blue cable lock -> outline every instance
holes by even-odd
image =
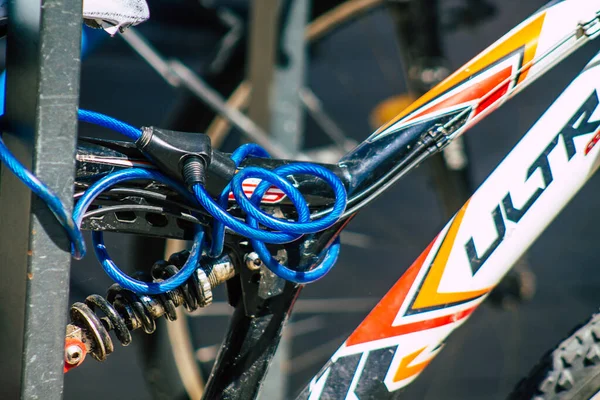
[[[85,255],[85,245],[80,227],[84,214],[95,198],[113,185],[132,179],[144,179],[158,181],[173,188],[189,202],[203,207],[215,220],[213,228],[213,238],[209,253],[214,258],[223,252],[225,225],[236,233],[249,238],[254,250],[269,269],[279,277],[300,284],[307,284],[319,279],[329,272],[338,258],[340,247],[339,238],[321,255],[323,260],[318,266],[308,265],[293,269],[283,266],[270,254],[265,243],[276,244],[288,243],[299,239],[305,234],[314,233],[327,229],[336,223],[344,212],[347,202],[346,190],[338,177],[326,168],[315,164],[301,163],[284,165],[271,171],[256,167],[249,167],[237,172],[215,202],[201,183],[191,184],[191,192],[175,180],[156,171],[134,168],[115,172],[99,180],[86,191],[77,204],[71,217],[64,206],[53,192],[15,159],[0,138],[0,160],[35,193],[46,202],[71,239],[73,256],[79,259]],[[92,236],[96,255],[107,274],[122,287],[141,294],[160,294],[173,290],[183,284],[198,267],[204,243],[204,231],[196,224],[192,249],[189,258],[178,273],[166,280],[159,282],[145,282],[134,279],[123,273],[111,259],[104,244],[102,232],[93,232]],[[324,180],[333,188],[335,201],[331,212],[320,219],[311,220],[307,203],[300,192],[285,178],[295,174],[312,175]],[[298,213],[298,221],[294,222],[275,218],[260,209],[260,201],[271,185],[278,187],[290,198]],[[78,115],[81,121],[100,125],[116,131],[137,142],[143,137],[141,130],[109,116],[85,110],[79,110]],[[240,146],[231,156],[236,168],[247,156],[270,157],[265,150],[254,144]],[[232,191],[240,208],[247,214],[245,223],[227,213],[228,195]],[[243,192],[242,182],[250,177],[262,180],[249,200]],[[259,224],[271,229],[260,229]]]

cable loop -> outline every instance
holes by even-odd
[[[195,231],[193,244],[189,257],[184,265],[178,273],[167,279],[159,282],[144,282],[130,277],[120,270],[111,258],[106,248],[101,231],[95,231],[91,234],[96,256],[107,274],[122,287],[137,293],[151,295],[161,294],[176,289],[187,281],[199,265],[204,239],[204,232],[200,225],[195,225]],[[137,168],[133,168],[115,172],[100,179],[89,188],[80,199],[73,212],[73,217],[77,225],[80,226],[85,212],[95,199],[103,192],[113,186],[124,181],[141,179],[157,181],[170,186],[194,205],[196,202],[193,196],[180,184],[156,171]]]
[[[269,158],[271,156],[261,147],[252,143],[248,143],[237,148],[230,157],[234,162],[237,169],[243,160],[250,155],[257,157]],[[208,254],[212,257],[218,257],[222,254],[224,246],[225,226],[220,220],[216,219],[215,218],[212,235],[212,244]],[[227,208],[229,200],[229,194],[231,191],[231,183],[229,183],[222,192],[217,200],[218,204],[221,208]]]
[[[280,277],[293,282],[305,284],[321,278],[332,268],[339,254],[339,242],[336,241],[326,253],[322,254],[323,262],[318,266],[310,265],[294,270],[281,265],[271,254],[264,243],[281,244],[299,239],[302,235],[319,232],[328,228],[335,224],[343,213],[347,203],[347,196],[345,188],[339,178],[329,170],[321,166],[307,163],[297,163],[281,166],[271,171],[257,167],[247,167],[238,172],[221,194],[217,202],[213,201],[201,185],[195,185],[193,189],[198,201],[215,219],[213,234],[213,242],[210,252],[211,256],[219,256],[223,250],[225,225],[237,233],[249,238],[254,249],[269,269]],[[331,214],[310,222],[310,215],[306,201],[300,192],[285,178],[297,174],[311,175],[322,179],[330,185],[335,195],[335,201]],[[260,209],[261,200],[272,185],[284,192],[290,198],[298,213],[298,220],[293,222],[273,217]],[[230,191],[232,192],[239,206],[247,215],[245,224],[228,214],[226,210]],[[267,153],[261,148],[253,144],[253,148],[239,148],[239,153],[233,153],[232,158],[238,167],[246,156],[254,153],[264,157]],[[262,179],[249,200],[243,190],[243,182],[250,178]],[[260,228],[260,224],[277,231],[267,231]]]
[[[347,202],[345,189],[338,177],[322,166],[304,163],[290,164],[277,168],[272,171],[256,167],[249,167],[242,170],[235,175],[232,181],[233,194],[238,204],[247,214],[255,219],[262,225],[285,232],[299,234],[315,233],[328,228],[336,222],[344,211]],[[269,183],[276,186],[290,197],[295,205],[300,204],[307,208],[307,204],[302,195],[297,189],[290,193],[284,190],[285,185],[279,186],[282,182],[289,183],[283,177],[290,176],[297,174],[302,174],[315,176],[327,182],[332,188],[336,196],[332,212],[322,218],[308,222],[300,218],[298,222],[290,222],[268,215],[259,208],[260,200],[270,187]],[[249,178],[258,178],[262,180],[254,192],[252,202],[243,193],[242,181]],[[298,210],[299,216],[304,209],[302,208]]]
[[[71,216],[58,197],[14,157],[0,139],[0,160],[37,195],[44,200],[68,234],[72,245],[72,252],[75,258],[82,258],[85,253],[85,245],[80,227],[84,215],[87,209],[100,194],[112,186],[128,180],[143,179],[158,181],[172,187],[191,204],[200,204],[214,219],[213,238],[209,254],[215,258],[222,253],[224,245],[225,226],[250,240],[256,252],[268,268],[281,278],[298,283],[309,283],[325,275],[333,266],[339,254],[339,242],[338,238],[322,256],[323,262],[318,266],[304,266],[296,270],[283,266],[270,254],[265,244],[284,244],[300,239],[303,235],[315,233],[327,229],[336,223],[344,212],[347,202],[347,193],[341,181],[334,173],[319,165],[307,163],[288,164],[271,170],[255,167],[247,167],[237,173],[215,202],[201,184],[194,185],[191,193],[179,183],[156,171],[134,168],[118,171],[104,177],[96,182],[82,195]],[[188,260],[178,273],[161,282],[145,282],[134,279],[123,273],[111,259],[106,249],[101,231],[93,232],[92,236],[96,255],[108,275],[124,288],[140,294],[161,294],[175,289],[183,284],[198,267],[204,241],[204,230],[196,224],[193,246]],[[300,191],[286,179],[297,174],[311,175],[324,180],[333,190],[335,198],[332,212],[312,221],[308,205]],[[261,199],[272,185],[284,192],[295,206],[298,214],[297,222],[276,218],[260,209]],[[112,129],[136,141],[141,137],[141,130],[111,117],[98,113],[81,109],[77,112],[80,121],[92,123]],[[247,144],[238,148],[231,156],[237,168],[246,157],[271,157],[264,149],[255,144]],[[247,214],[245,223],[230,215],[227,211],[229,192],[233,192],[239,207]],[[250,178],[256,178],[262,180],[249,200],[243,192],[243,181]],[[261,225],[272,230],[261,229]]]

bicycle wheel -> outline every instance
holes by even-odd
[[[548,352],[531,371],[529,375],[520,382],[510,396],[509,400],[533,399],[538,400],[600,400],[600,314],[594,314],[589,321],[575,329],[569,337],[561,342],[553,349]]]

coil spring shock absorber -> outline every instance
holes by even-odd
[[[84,303],[74,303],[70,310],[71,323],[67,327],[67,339],[79,339],[87,348],[82,351],[90,353],[97,361],[103,361],[115,349],[109,333],[113,329],[118,340],[125,346],[131,343],[131,331],[141,328],[148,334],[153,333],[156,328],[155,320],[164,315],[170,320],[176,320],[176,307],[183,305],[190,311],[209,305],[212,301],[212,289],[235,275],[233,263],[227,254],[217,259],[203,260],[202,264],[187,282],[175,290],[161,295],[139,295],[114,283],[109,289],[106,298],[96,294],[88,296]],[[168,261],[161,260],[154,264],[151,270],[153,280],[165,279],[176,274],[190,254],[185,250],[171,256]],[[65,357],[65,363],[75,367],[84,360],[76,360],[75,366],[72,359]],[[104,315],[99,317],[98,312]]]

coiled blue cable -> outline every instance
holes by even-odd
[[[249,167],[242,170],[235,175],[232,181],[232,187],[234,195],[238,204],[252,219],[256,219],[260,224],[270,228],[290,233],[299,234],[315,233],[326,229],[335,224],[344,211],[346,204],[346,190],[337,176],[327,169],[321,166],[313,164],[289,164],[270,171],[262,168],[254,167]],[[304,221],[290,222],[272,217],[261,210],[258,206],[262,197],[270,187],[269,183],[279,186],[280,182],[286,182],[283,177],[300,174],[311,175],[322,179],[332,187],[336,198],[334,204],[332,212],[321,218],[308,222]],[[248,200],[243,191],[242,182],[251,177],[263,180],[253,194],[254,201]],[[294,188],[293,196],[288,194],[292,200],[294,204],[301,204],[307,208],[307,204],[300,192]]]
[[[85,243],[80,228],[75,222],[58,196],[18,161],[6,146],[0,135],[0,161],[12,172],[34,193],[43,200],[65,230],[71,242],[71,253],[75,259],[80,259],[84,257],[86,252]],[[98,113],[86,110],[78,110],[78,118],[82,121],[100,125],[112,129],[125,135],[133,140],[137,140],[142,134],[141,130],[108,116]]]
[[[213,232],[213,241],[210,254],[217,257],[223,251],[224,225],[240,234],[249,238],[255,251],[270,270],[280,277],[296,283],[307,284],[323,277],[334,265],[339,254],[339,241],[335,242],[324,256],[323,261],[318,267],[304,266],[296,270],[281,265],[270,253],[264,243],[285,243],[299,239],[304,234],[317,232],[328,228],[336,223],[345,210],[347,199],[346,190],[338,177],[326,168],[313,164],[304,163],[300,164],[289,164],[270,171],[255,167],[247,167],[236,174],[231,183],[222,192],[216,203],[201,185],[195,184],[192,189],[198,201],[216,220]],[[331,186],[336,196],[332,212],[324,217],[311,222],[307,204],[300,192],[284,178],[295,174],[307,174],[319,177]],[[275,185],[287,195],[295,206],[298,213],[298,221],[290,222],[275,218],[263,212],[259,207],[262,198],[271,185]],[[230,190],[232,191],[240,207],[247,215],[245,224],[228,214],[225,210]],[[237,167],[245,157],[251,154],[268,158],[268,153],[255,144],[250,147],[240,147],[232,157]],[[249,201],[244,193],[242,183],[250,177],[262,179]],[[259,229],[259,223],[269,228],[279,230],[275,232]]]
[[[309,266],[304,270],[296,269],[298,270],[291,269],[280,264],[269,252],[264,243],[257,241],[251,241],[253,248],[265,265],[275,274],[279,277],[289,281],[301,284],[306,284],[314,282],[325,276],[333,267],[337,261],[340,250],[339,236],[330,247],[324,251],[325,255],[319,266]]]
[[[266,266],[274,273],[281,278],[300,284],[306,284],[311,283],[325,276],[333,267],[337,261],[339,255],[340,247],[339,236],[335,241],[328,249],[324,250],[325,254],[321,254],[322,262],[318,265],[308,265],[302,266],[296,269],[291,269],[279,263],[277,259],[273,257],[263,241],[251,238],[250,241],[254,250]],[[316,228],[319,224],[326,226],[321,229],[326,229],[336,223],[340,215],[344,212],[347,200],[346,192],[340,180],[335,175],[325,168],[320,167],[323,170],[319,171],[322,175],[314,175],[319,176],[331,185],[334,190],[336,197],[332,213],[323,218],[313,222],[315,227],[307,227],[307,233]],[[256,204],[258,205],[269,187],[268,183],[263,181],[255,190],[248,204],[252,207]],[[246,221],[252,228],[258,228],[258,222],[246,209],[247,213]],[[299,219],[298,227],[304,222]],[[333,214],[335,218],[328,219]],[[313,167],[319,167],[314,165],[308,165]],[[292,166],[296,164],[291,164],[287,166]],[[239,179],[244,179],[241,175]]]
[[[132,278],[121,271],[110,257],[106,248],[101,231],[93,231],[92,237],[95,253],[105,272],[122,287],[137,293],[152,295],[161,294],[176,289],[187,281],[198,267],[203,247],[204,233],[200,225],[195,225],[195,230],[192,249],[188,258],[181,270],[171,277],[163,281],[157,282],[145,282]],[[90,187],[79,200],[74,210],[73,217],[77,225],[81,224],[85,211],[100,194],[111,187],[121,182],[138,179],[157,181],[170,186],[192,203],[196,203],[194,198],[182,185],[156,171],[137,168],[133,168],[116,172],[106,176],[99,180]]]
[[[282,266],[270,253],[264,243],[279,244],[286,243],[299,239],[302,235],[327,229],[336,223],[345,210],[347,199],[345,188],[338,177],[326,168],[313,164],[289,164],[270,171],[250,166],[237,174],[215,202],[202,185],[197,184],[192,187],[194,197],[182,185],[155,171],[134,168],[113,173],[99,180],[87,190],[79,201],[71,218],[62,203],[47,187],[17,161],[0,139],[0,159],[33,191],[44,200],[66,230],[72,242],[74,257],[81,258],[85,253],[85,244],[79,227],[85,212],[97,196],[110,187],[121,182],[134,179],[145,179],[159,181],[174,188],[191,203],[199,202],[215,219],[210,255],[219,256],[223,250],[225,226],[249,238],[256,252],[268,268],[281,278],[302,284],[310,283],[324,276],[334,265],[339,254],[339,238],[333,243],[322,257],[323,261],[317,266],[304,266],[296,270]],[[197,268],[203,248],[204,232],[196,225],[193,246],[188,260],[178,273],[165,281],[157,282],[145,282],[134,279],[123,273],[111,259],[104,244],[102,232],[93,232],[92,236],[96,255],[107,274],[124,288],[143,294],[160,294],[175,289],[184,283]],[[335,202],[331,213],[311,222],[308,206],[301,193],[285,178],[295,174],[308,174],[321,178],[331,186],[335,195]],[[272,217],[259,208],[262,198],[271,185],[275,185],[289,197],[297,210],[299,220],[291,222]],[[143,135],[141,130],[111,117],[87,110],[78,110],[79,120],[110,128],[136,141]],[[270,157],[265,150],[254,144],[247,144],[237,149],[231,156],[237,168],[246,156]],[[231,190],[241,209],[247,213],[246,224],[226,213],[229,194]],[[251,177],[262,179],[249,201],[245,196],[242,185],[243,181]],[[259,228],[259,223],[263,225],[277,231],[269,231]]]
[[[261,147],[253,143],[249,143],[241,146],[232,153],[231,158],[237,169],[246,157],[250,156],[266,158],[270,157],[268,153]],[[225,225],[219,220],[215,218],[212,235],[212,244],[209,253],[211,257],[218,257],[223,253],[225,230]],[[217,201],[221,208],[226,208],[229,200],[229,194],[231,190],[231,184],[228,184],[219,197]]]

